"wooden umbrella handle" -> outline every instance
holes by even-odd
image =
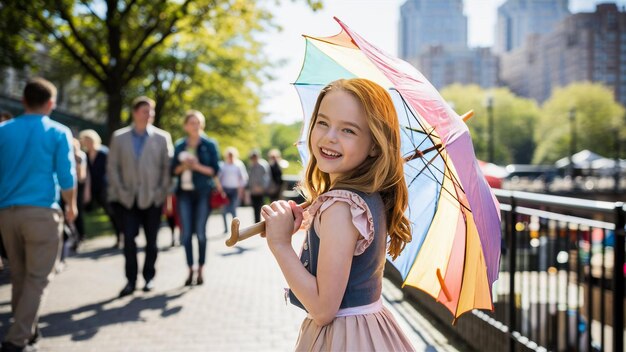
[[[232,220],[231,225],[231,233],[230,238],[225,241],[225,243],[228,247],[232,247],[238,242],[244,240],[258,234],[264,233],[265,229],[265,222],[264,220],[247,227],[240,230],[239,228],[240,224],[240,220],[237,217]],[[306,209],[310,204],[309,202],[304,202],[297,205],[303,209]]]

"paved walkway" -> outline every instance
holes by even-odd
[[[187,271],[182,247],[169,247],[171,237],[168,228],[163,228],[159,236],[160,253],[157,262],[156,289],[147,294],[139,290],[133,295],[118,299],[117,295],[125,283],[123,255],[120,250],[112,249],[113,237],[99,238],[85,242],[78,255],[68,258],[66,267],[51,283],[42,311],[40,322],[44,338],[39,344],[40,350],[50,352],[99,351],[289,351],[293,349],[304,313],[299,309],[285,303],[283,295],[284,280],[263,239],[254,237],[233,248],[225,247],[221,214],[211,215],[209,222],[207,261],[204,286],[183,287]],[[385,281],[383,296],[387,307],[391,309],[418,351],[456,351],[445,337],[407,303],[402,301],[402,293],[390,283]],[[10,318],[10,287],[7,270],[0,271],[0,338],[6,334]],[[252,208],[239,208],[243,227],[252,223]],[[302,233],[293,242],[301,243]],[[140,264],[144,257],[140,253]],[[138,285],[144,285],[140,278]]]

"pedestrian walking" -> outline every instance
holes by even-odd
[[[76,167],[77,185],[77,205],[78,213],[74,222],[77,237],[76,241],[73,245],[75,250],[80,242],[84,239],[85,233],[84,220],[83,216],[86,192],[86,188],[88,176],[88,162],[86,153],[81,148],[80,140],[73,138],[73,148]]]
[[[289,296],[292,303],[306,310],[308,314],[301,326],[295,350],[312,351],[405,351],[414,349],[389,310],[382,305],[382,283],[386,252],[392,257],[397,257],[411,237],[409,220],[403,215],[407,207],[408,193],[404,178],[398,122],[392,101],[386,90],[373,82],[363,79],[337,80],[324,88],[318,98],[310,123],[308,146],[310,156],[302,187],[308,201],[313,202],[307,210],[313,219],[303,245],[300,260],[291,245],[291,236],[301,225],[304,211],[294,202],[279,201],[263,207],[262,215],[266,222],[265,232],[268,244],[290,287]]]
[[[224,156],[224,160],[218,174],[218,178],[223,190],[226,194],[229,200],[228,204],[224,206],[222,213],[224,225],[224,233],[228,232],[230,228],[227,221],[227,214],[231,214],[233,220],[237,215],[237,208],[244,196],[245,187],[248,181],[248,174],[245,166],[239,158],[239,154],[236,148],[231,146],[225,149]]]
[[[80,142],[75,138],[72,139],[73,154],[76,170],[76,193],[77,215],[72,223],[66,223],[63,228],[62,247],[58,264],[56,268],[57,273],[62,271],[65,267],[65,259],[78,250],[78,246],[84,237],[84,222],[82,214],[84,210],[84,205],[85,189],[88,177],[87,164],[87,156],[81,149]],[[61,208],[65,208],[63,199],[60,200]]]
[[[194,263],[192,241],[192,234],[196,234],[198,245],[198,265],[195,280],[196,285],[203,285],[203,271],[206,255],[206,223],[211,210],[209,200],[211,192],[215,186],[214,179],[219,171],[217,143],[204,134],[205,118],[201,111],[191,110],[186,113],[183,127],[187,136],[176,143],[172,165],[172,174],[178,176],[176,191],[177,208],[181,223],[181,241],[184,246],[189,273],[184,285],[189,286],[194,283]]]
[[[106,172],[106,168],[109,150],[106,146],[102,145],[101,137],[94,129],[87,129],[79,132],[79,138],[84,149],[87,155],[90,200],[87,204],[85,208],[90,209],[97,205],[101,207],[107,215],[115,233],[116,237],[114,248],[121,248],[123,239],[122,236],[122,223],[120,214],[114,214],[114,206],[107,197],[107,186],[108,184]],[[120,208],[118,203],[117,208]]]
[[[154,288],[155,264],[157,257],[157,235],[161,221],[162,207],[170,187],[170,161],[173,151],[170,134],[152,125],[154,114],[154,101],[146,97],[139,97],[134,100],[132,106],[132,125],[115,131],[112,137],[107,165],[108,187],[109,199],[118,202],[123,222],[125,269],[127,283],[120,293],[120,297],[132,294],[135,290],[138,270],[136,237],[142,226],[146,239],[145,258],[142,272],[145,283],[142,291],[148,292]]]
[[[28,81],[23,92],[24,115],[0,124],[0,202],[0,229],[9,260],[12,289],[11,303],[13,322],[2,342],[2,352],[19,351],[35,345],[40,337],[37,326],[40,307],[47,287],[51,279],[60,249],[64,218],[58,202],[58,187],[65,204],[65,220],[71,224],[77,215],[76,194],[76,178],[71,131],[66,127],[50,119],[49,115],[55,107],[57,91],[53,84],[43,78],[35,78]]]
[[[276,201],[280,199],[283,188],[282,170],[281,161],[281,152],[277,149],[271,149],[268,153],[268,158],[270,170],[270,182],[267,193],[271,201]]]
[[[248,169],[248,186],[250,193],[255,218],[255,222],[260,222],[260,214],[261,208],[264,204],[264,200],[270,180],[270,172],[269,165],[265,159],[261,158],[259,150],[253,149],[250,154]]]
[[[2,238],[1,231],[0,232],[0,269],[4,269],[5,266],[4,262],[8,261],[7,260],[6,253],[4,246],[2,242]],[[6,121],[7,121],[13,118],[13,115],[10,113],[5,111],[1,111],[3,112],[0,112],[0,123]]]

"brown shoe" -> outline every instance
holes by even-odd
[[[185,282],[185,286],[192,286],[193,282],[193,274],[194,273],[190,272],[186,281]]]

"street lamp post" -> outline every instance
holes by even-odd
[[[494,163],[494,130],[493,101],[493,97],[491,94],[487,96],[486,102],[486,106],[488,118],[488,162]]]
[[[569,112],[570,130],[571,134],[570,143],[570,153],[569,174],[573,183],[574,177],[574,162],[573,158],[576,151],[576,137],[575,118],[576,113],[575,108],[571,108]]]
[[[614,172],[614,193],[618,195],[620,188],[620,175],[621,171],[620,166],[620,133],[619,128],[615,128],[614,131],[615,154],[614,161],[615,159]]]

